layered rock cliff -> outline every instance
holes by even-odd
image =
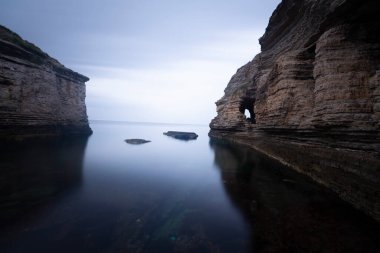
[[[380,9],[380,3],[375,0],[283,0],[274,12],[265,33],[260,40],[262,52],[251,61],[237,71],[229,83],[222,98],[216,102],[218,115],[210,124],[211,136],[229,138],[249,145],[308,175],[338,193],[340,196],[380,221],[380,42],[380,19],[378,13]],[[249,111],[251,117],[245,118],[244,111]]]
[[[24,40],[16,34],[1,25],[0,28],[0,136],[24,135],[65,134],[90,134],[91,130],[89,126],[86,112],[85,97],[85,82],[89,80],[88,78],[75,72],[66,68],[56,60],[50,57],[40,49],[32,44]]]

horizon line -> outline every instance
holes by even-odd
[[[208,124],[192,123],[177,123],[159,122],[153,122],[135,121],[115,120],[96,119],[95,119],[89,119],[89,122],[105,122],[120,123],[124,123],[141,124],[153,124],[160,125],[164,124],[169,125],[184,125],[201,126],[208,126]]]

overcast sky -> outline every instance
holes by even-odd
[[[214,102],[220,98],[229,80],[239,67],[251,60],[261,50],[257,40],[264,32],[271,14],[281,0],[106,0],[0,0],[0,23],[36,45],[66,66],[89,77],[86,101],[89,119],[95,119],[148,122],[187,123],[207,124],[217,114]]]

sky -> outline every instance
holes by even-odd
[[[252,59],[261,50],[258,40],[264,33],[270,17],[280,0],[115,0],[0,0],[0,23],[36,45],[70,69],[90,77],[90,81],[86,83],[87,90],[86,103],[89,120],[104,120],[198,124],[208,124],[216,114],[215,102],[221,97],[228,82],[237,69]]]

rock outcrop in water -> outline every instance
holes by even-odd
[[[89,126],[86,112],[85,97],[85,82],[90,79],[66,68],[56,60],[52,58],[32,44],[24,40],[16,34],[1,25],[0,27],[0,136],[22,135],[71,134],[90,134],[91,130]]]
[[[196,133],[190,132],[171,131],[170,131],[163,133],[164,135],[172,137],[176,139],[188,141],[189,140],[194,140],[198,138],[198,135]]]
[[[211,123],[211,136],[229,138],[249,145],[287,164],[337,192],[340,196],[376,219],[380,220],[380,56],[380,2],[373,0],[283,0],[274,12],[265,33],[260,40],[262,52],[250,62],[238,70],[229,83],[222,98],[216,102],[218,115]],[[247,119],[244,114],[246,110],[251,114]]]
[[[129,144],[138,145],[147,143],[151,142],[150,140],[140,139],[126,139],[125,142]]]

